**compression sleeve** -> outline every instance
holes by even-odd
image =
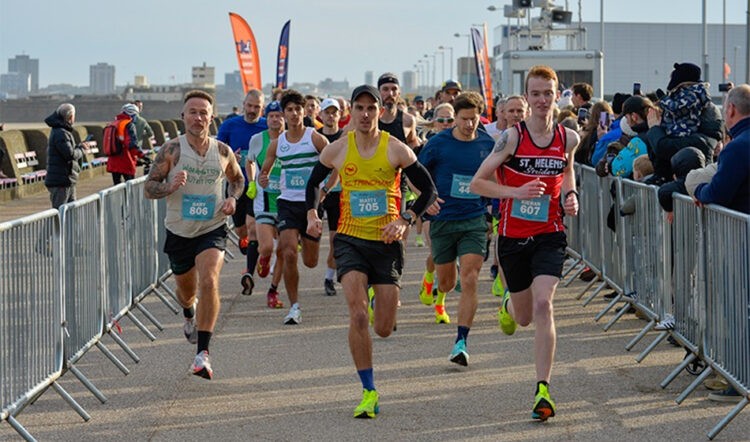
[[[416,161],[409,166],[403,169],[403,171],[414,186],[421,193],[415,201],[411,209],[418,217],[422,215],[427,208],[435,201],[437,197],[435,185],[428,171],[419,161]]]
[[[319,185],[325,180],[332,170],[332,168],[328,168],[318,161],[314,167],[308,180],[306,188],[306,196],[305,200],[306,204],[306,210],[315,209],[317,210],[320,200],[319,189]]]

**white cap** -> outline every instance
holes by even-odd
[[[128,104],[123,105],[121,111],[130,116],[132,116],[139,113],[138,111],[138,107],[134,104],[128,103]]]
[[[330,107],[334,107],[338,110],[340,110],[340,105],[338,101],[338,100],[331,98],[327,98],[322,101],[321,106],[321,110],[324,110]]]

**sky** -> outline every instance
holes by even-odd
[[[134,75],[145,75],[151,84],[177,84],[190,82],[191,66],[207,65],[216,67],[216,83],[224,84],[224,74],[238,69],[228,14],[234,12],[244,17],[253,30],[258,43],[263,84],[274,82],[279,31],[287,20],[292,20],[289,53],[289,82],[317,82],[326,78],[349,81],[350,85],[363,83],[365,71],[372,70],[376,76],[385,71],[401,72],[414,69],[414,65],[428,53],[431,59],[440,46],[453,47],[453,57],[466,56],[467,37],[455,37],[454,33],[467,34],[472,25],[487,23],[490,34],[488,40],[493,42],[492,28],[506,22],[501,8],[512,0],[282,0],[276,1],[200,0],[128,0],[124,2],[106,2],[99,0],[0,0],[0,73],[7,73],[7,60],[21,53],[40,60],[40,87],[62,83],[86,86],[89,82],[89,66],[101,62],[115,65],[117,85],[133,84]],[[702,0],[581,0],[582,21],[600,21],[600,1],[604,4],[604,22],[642,22],[701,23]],[[748,0],[723,0],[726,4],[726,23],[743,25],[747,19]],[[708,23],[722,23],[722,1],[708,0]],[[556,0],[555,4],[573,11],[573,21],[578,21],[578,0]],[[447,77],[450,55],[449,51],[445,56]],[[496,5],[500,11],[487,11],[489,5]],[[441,66],[439,51],[435,58]]]

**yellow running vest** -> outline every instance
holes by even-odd
[[[342,167],[339,171],[342,189],[340,208],[341,213],[337,232],[367,240],[380,241],[383,227],[399,217],[401,202],[400,182],[401,173],[391,165],[387,157],[389,133],[382,130],[378,145],[374,155],[367,159],[361,157],[356,145],[355,132],[351,130],[348,134],[347,154]]]

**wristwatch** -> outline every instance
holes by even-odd
[[[400,217],[407,222],[410,226],[414,224],[415,221],[414,218],[410,212],[406,211],[400,213]]]

